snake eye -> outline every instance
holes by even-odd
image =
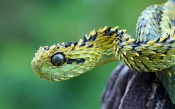
[[[60,66],[64,64],[66,59],[65,60],[65,56],[62,54],[56,54],[52,56],[51,59],[52,64],[56,66]]]

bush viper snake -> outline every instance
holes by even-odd
[[[175,104],[175,0],[169,0],[165,3],[160,5],[156,5],[150,6],[144,10],[138,20],[136,31],[137,39],[133,39],[130,35],[126,33],[126,30],[120,30],[116,27],[112,28],[108,27],[101,28],[97,31],[94,30],[89,33],[89,35],[85,35],[84,38],[76,42],[64,43],[59,44],[55,44],[49,47],[48,46],[40,47],[31,63],[33,69],[36,73],[38,77],[49,80],[54,81],[66,80],[79,75],[94,68],[95,67],[107,63],[120,60],[126,64],[130,68],[138,72],[155,72],[163,84],[173,103]]]

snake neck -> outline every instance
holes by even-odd
[[[101,28],[97,31],[94,30],[89,33],[89,35],[85,35],[84,38],[73,44],[63,44],[59,45],[59,52],[63,52],[64,54],[67,58],[67,64],[69,64],[73,65],[72,59],[73,60],[75,60],[75,64],[76,68],[82,66],[87,66],[90,68],[85,70],[87,71],[94,67],[114,61],[120,60],[122,61],[128,66],[132,69],[133,69],[140,72],[144,71],[145,72],[154,72],[161,71],[175,65],[175,59],[173,58],[175,55],[175,42],[174,44],[175,39],[174,35],[172,33],[166,34],[165,35],[155,39],[149,40],[143,41],[145,40],[136,40],[131,37],[132,36],[128,34],[127,35],[126,30],[119,30],[118,27],[111,28],[109,27],[103,27],[105,28]],[[54,53],[49,53],[51,54],[55,54],[55,52],[58,52],[58,48]],[[86,71],[84,70],[81,72],[85,72]],[[85,60],[83,61],[78,61],[80,60]]]
[[[127,64],[128,62],[125,57],[126,55],[132,58],[132,54],[133,55],[139,56],[139,54],[133,53],[132,50],[134,48],[139,45],[139,42],[138,42],[129,35],[130,34],[124,33],[127,31],[125,30],[120,30],[119,31],[118,26],[113,28],[109,27],[105,27],[101,29],[101,27],[96,33],[95,30],[91,31],[89,35],[85,35],[83,40],[79,39],[81,40],[77,43],[81,43],[80,46],[82,47],[81,45],[85,46],[83,51],[90,51],[90,49],[97,49],[95,50],[99,56],[95,55],[91,57],[96,57],[96,65],[94,66],[99,66],[99,65],[108,63],[114,61],[121,60]],[[131,57],[129,56],[130,54],[131,56]],[[131,64],[130,62],[129,64]]]
[[[116,46],[114,47],[115,51],[115,55],[118,59],[123,61],[126,65],[130,67],[130,68],[140,72],[140,71],[149,72],[154,72],[161,71],[175,65],[175,42],[175,38],[169,34],[166,35],[155,40],[145,41],[139,41],[132,38],[131,37],[131,36],[127,34],[122,31],[116,38],[115,40]]]
[[[124,40],[126,35],[126,34],[124,35],[125,30],[118,30],[118,26],[117,26],[113,28],[105,26],[104,28],[101,28],[96,31],[94,30],[89,33],[89,35],[85,35],[83,39],[80,39],[74,47],[74,51],[79,51],[81,48],[81,53],[85,56],[84,54],[90,54],[92,55],[87,57],[92,59],[88,59],[84,56],[85,60],[90,61],[87,63],[94,63],[94,66],[98,66],[104,64],[115,61],[119,60],[118,59],[115,54],[116,52],[115,48],[116,46],[117,40]]]

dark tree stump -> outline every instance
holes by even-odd
[[[101,109],[175,109],[175,104],[174,106],[170,100],[170,99],[163,86],[156,76],[155,73],[137,73],[129,68],[123,64],[120,64],[113,72],[110,77],[107,84],[105,91],[102,98],[102,105]]]

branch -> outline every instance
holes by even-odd
[[[113,72],[110,77],[107,84],[105,91],[102,98],[102,105],[101,109],[156,109],[154,108],[161,109],[175,109],[175,105],[173,105],[169,98],[168,94],[166,94],[166,92],[163,86],[156,76],[155,73],[137,73],[129,68],[123,64],[120,64]]]

